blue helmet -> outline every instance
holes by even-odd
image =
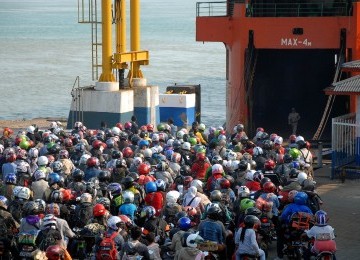
[[[157,186],[155,182],[149,182],[145,184],[145,189],[146,193],[156,192],[157,190]]]
[[[295,195],[294,199],[294,203],[298,205],[305,205],[307,204],[308,196],[305,192],[299,192]]]
[[[59,175],[59,174],[52,172],[54,173],[50,173],[48,176],[48,182],[49,186],[53,186],[52,185],[57,183],[58,185],[61,181],[61,179]]]
[[[107,190],[111,195],[112,196],[116,196],[121,194],[122,190],[122,188],[120,184],[118,183],[111,183],[107,186]]]
[[[0,202],[4,205],[2,206],[6,206],[7,207],[9,203],[7,198],[4,196],[0,195]]]
[[[12,184],[16,185],[17,181],[17,177],[15,173],[9,173],[6,175],[5,182],[7,184]]]
[[[138,144],[139,148],[141,149],[146,146],[147,147],[149,147],[149,141],[145,140],[140,140]]]
[[[166,159],[170,161],[174,152],[174,151],[170,149],[165,151],[165,155]]]
[[[181,217],[178,221],[177,223],[179,228],[184,231],[186,231],[190,229],[191,227],[191,222],[190,218],[186,217]]]

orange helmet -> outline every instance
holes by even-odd
[[[3,131],[3,136],[5,137],[9,137],[13,134],[13,130],[7,127],[5,127]]]
[[[95,205],[93,209],[93,215],[96,217],[104,216],[106,214],[106,210],[103,204],[98,203],[98,204]]]

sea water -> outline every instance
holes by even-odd
[[[0,119],[29,119],[39,117],[68,117],[71,99],[71,93],[76,77],[80,76],[80,86],[95,84],[92,78],[91,43],[91,24],[78,24],[78,4],[76,0],[0,0],[0,102]],[[156,85],[160,87],[160,93],[165,92],[166,87],[176,84],[200,84],[202,92],[202,123],[216,126],[225,122],[225,46],[221,43],[208,43],[196,42],[195,35],[196,1],[192,0],[141,0],[141,49],[150,51],[150,65],[140,67],[149,85]],[[130,33],[126,44],[130,45]],[[130,22],[126,23],[129,31]],[[128,10],[127,15],[129,20],[130,13]],[[130,1],[126,2],[129,9]]]

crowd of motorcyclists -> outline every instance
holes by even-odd
[[[310,145],[302,136],[292,135],[286,139],[274,133],[270,134],[259,127],[253,136],[247,136],[241,123],[226,131],[223,127],[208,127],[195,121],[189,129],[176,127],[171,120],[156,126],[150,124],[139,126],[133,116],[131,121],[108,127],[104,121],[98,129],[89,129],[81,122],[75,122],[73,129],[63,129],[60,122],[51,122],[49,129],[39,129],[35,124],[17,133],[5,126],[0,142],[1,185],[0,206],[0,259],[9,259],[210,259],[267,259],[269,245],[276,242],[277,260],[285,256],[309,259],[325,252],[334,258],[336,249],[334,230],[328,223],[327,213],[320,208],[322,201],[316,192]]]

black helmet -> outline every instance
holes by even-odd
[[[271,179],[267,177],[263,177],[265,178],[262,178],[260,182],[260,186],[263,187],[264,184],[268,182],[271,182]]]
[[[181,142],[180,141],[176,139],[175,141],[174,139],[173,146],[174,150],[180,149],[181,147]]]
[[[122,158],[122,152],[121,152],[118,150],[113,150],[111,154],[112,159],[117,159]]]
[[[240,161],[238,166],[240,171],[244,171],[248,169],[248,162],[244,160],[242,160]]]
[[[98,178],[100,182],[106,182],[110,181],[111,173],[108,171],[104,170],[100,172],[99,171]]]
[[[34,201],[30,201],[26,202],[23,206],[23,210],[24,214],[29,215],[37,215],[39,212],[39,204]]]
[[[272,141],[270,140],[266,140],[264,141],[263,142],[263,149],[267,150],[271,150],[272,149],[274,145]]]
[[[206,211],[206,215],[211,219],[218,220],[219,218],[219,214],[221,213],[221,209],[220,208],[217,204],[213,203],[211,203],[210,205],[209,203],[208,209]]]
[[[261,136],[261,140],[266,140],[270,138],[269,134],[265,132],[263,132]]]
[[[249,228],[253,228],[255,224],[260,222],[260,221],[256,216],[252,215],[247,215],[244,219],[244,221],[245,227]]]
[[[221,165],[223,164],[223,160],[221,156],[220,155],[216,155],[212,157],[211,162],[213,164],[221,164]]]
[[[292,161],[293,160],[291,155],[287,153],[286,153],[283,158],[285,164],[286,163],[291,163]]]
[[[76,180],[77,182],[82,181],[85,175],[83,171],[78,168],[77,168],[72,172],[72,176],[75,182]]]
[[[126,169],[127,165],[127,164],[125,160],[123,159],[117,159],[115,163],[116,168],[120,168],[125,167]]]
[[[186,165],[182,165],[184,166],[181,166],[180,170],[180,174],[183,176],[190,176],[191,174],[191,170],[190,166]]]
[[[55,190],[53,191],[52,192],[50,198],[51,202],[56,203],[62,203],[63,201],[63,193],[59,190]]]
[[[98,203],[104,205],[104,207],[108,210],[110,210],[110,199],[106,197],[101,197],[97,199],[96,203]]]
[[[137,134],[134,134],[131,138],[131,142],[133,145],[137,145],[138,143],[141,139]]]
[[[132,185],[133,187],[134,179],[134,178],[130,176],[126,176],[126,177],[122,179],[121,183],[123,184],[125,190],[126,189],[127,189],[131,187]]]
[[[304,140],[300,140],[295,143],[297,144],[299,149],[306,148],[306,142]]]
[[[292,168],[289,173],[289,177],[292,179],[297,178],[299,173],[299,171],[297,169],[293,168]]]
[[[252,215],[258,217],[260,217],[262,214],[261,210],[257,209],[259,208],[253,207],[249,207],[251,208],[247,208],[245,211],[245,215]]]

